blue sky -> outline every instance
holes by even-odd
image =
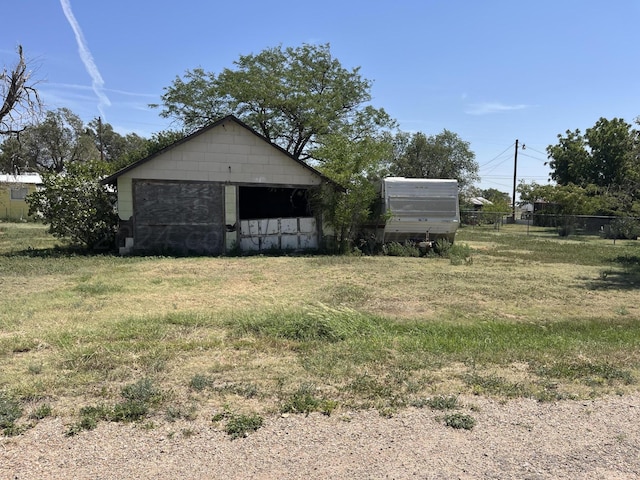
[[[404,131],[437,134],[446,128],[470,143],[480,167],[481,187],[512,192],[514,140],[526,145],[518,154],[518,180],[547,182],[546,147],[557,142],[557,134],[593,126],[598,119],[620,117],[631,123],[640,113],[638,86],[640,66],[636,32],[640,23],[640,3],[636,0],[538,0],[530,2],[511,0],[418,0],[404,1],[352,0],[313,2],[289,1],[253,1],[221,2],[201,0],[178,2],[47,0],[18,0],[3,10],[13,21],[5,21],[0,32],[0,65],[12,65],[16,59],[15,47],[21,43],[41,82],[38,87],[48,108],[68,107],[87,121],[100,115],[120,133],[135,132],[145,136],[171,126],[149,107],[175,77],[196,66],[218,73],[243,54],[256,53],[271,46],[298,46],[304,43],[330,44],[333,55],[347,68],[361,67],[362,76],[373,81],[373,105],[387,110]]]

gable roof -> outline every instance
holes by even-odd
[[[275,144],[233,115],[228,115],[188,135],[168,146],[148,156],[129,165],[109,176],[101,180],[102,185],[112,184],[122,175],[153,159],[198,136],[208,131],[217,127],[227,121],[232,121],[282,153],[297,163],[321,178],[325,181],[341,189],[343,188],[332,180],[317,170],[306,163],[296,158],[283,148]]]

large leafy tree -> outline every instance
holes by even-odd
[[[457,179],[461,190],[469,187],[479,179],[478,174],[479,167],[476,161],[474,152],[470,148],[470,144],[462,139],[455,133],[445,129],[440,134],[428,136],[420,132],[410,135],[401,132],[396,138],[396,153],[389,166],[390,173],[394,175],[416,178],[446,178]]]
[[[638,169],[637,158],[634,154],[636,143],[637,133],[630,124],[619,118],[610,119],[600,118],[593,127],[587,129],[583,136],[578,128],[574,131],[567,130],[564,136],[558,134],[558,143],[547,147],[551,172],[551,178],[561,185],[573,184],[582,186],[595,185],[601,187],[622,188]]]
[[[141,142],[136,139],[130,142],[132,134],[125,136],[126,148],[119,152],[119,155],[109,158],[109,167],[112,173],[116,171],[153,154],[184,138],[186,134],[182,131],[168,130],[164,130],[153,134],[150,138],[146,139],[140,138]]]
[[[113,164],[119,163],[122,158],[134,152],[143,151],[147,148],[147,142],[149,141],[134,133],[129,133],[125,135],[121,135],[113,129],[112,125],[102,122],[100,118],[96,118],[86,125],[85,131],[92,139],[100,155],[101,160]]]
[[[86,124],[75,114],[68,109],[59,109],[54,111],[48,111],[43,121],[28,127],[19,134],[7,136],[0,146],[0,171],[22,173],[30,171],[43,172],[64,172],[70,164],[98,160],[102,161],[113,171],[146,156],[184,136],[181,132],[160,132],[148,140],[134,133],[123,135],[116,132],[111,125],[96,119]]]
[[[11,168],[11,171],[63,172],[70,163],[83,162],[99,159],[99,152],[80,118],[68,109],[63,108],[53,111],[48,111],[43,121],[27,128],[16,137],[11,137],[0,146],[0,165],[5,169]]]
[[[326,137],[347,132],[346,126],[366,121],[375,126],[383,117],[387,119],[387,127],[393,124],[382,109],[375,109],[369,106],[371,82],[360,75],[359,68],[346,69],[332,56],[329,45],[305,45],[295,48],[271,47],[259,53],[240,56],[232,69],[225,69],[218,75],[200,68],[187,71],[183,77],[177,77],[162,96],[162,116],[176,119],[188,131],[193,131],[228,114],[234,114],[269,140],[285,149],[296,158],[303,160],[314,159],[314,149],[322,146]]]

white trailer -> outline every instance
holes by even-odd
[[[440,238],[444,238],[453,243],[460,220],[457,180],[447,179],[432,179],[392,177],[382,179],[381,190],[383,205],[383,211],[386,217],[382,243],[397,242],[403,243],[408,241],[423,242],[431,242]]]

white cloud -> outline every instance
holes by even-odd
[[[98,68],[95,63],[81,29],[72,11],[69,0],[60,0],[63,11],[74,33],[78,47],[80,57],[86,69],[92,80],[92,88],[95,94],[98,98],[98,109],[102,117],[106,118],[104,111],[104,107],[111,105],[111,101],[105,93],[104,82]]]
[[[497,113],[510,111],[521,110],[532,107],[531,105],[521,104],[508,105],[497,102],[487,102],[483,103],[470,104],[464,112],[471,115],[484,115]]]

